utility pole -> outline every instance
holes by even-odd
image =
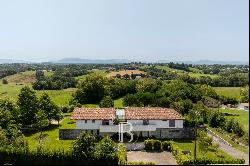
[[[196,164],[196,152],[197,144],[196,146],[197,138],[197,132],[196,121],[195,123],[195,129],[194,134],[195,132],[195,137],[194,142],[195,140],[194,149],[194,164]]]

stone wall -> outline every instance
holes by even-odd
[[[155,130],[157,131],[143,132],[137,132],[133,134],[135,135],[144,137],[148,137],[153,136],[160,139],[160,138],[175,139],[194,139],[195,135],[194,134],[194,129],[190,128],[183,128],[175,129],[167,128],[169,129],[164,128],[160,129],[159,128]]]
[[[133,134],[141,137],[141,136],[145,138],[152,136],[153,136],[160,139],[160,138],[175,139],[194,139],[194,129],[190,128],[183,128],[175,129],[167,128],[169,129],[163,128],[161,129],[156,129],[156,131],[152,131],[148,132],[144,131],[140,132],[134,132]],[[93,130],[75,129],[59,129],[59,139],[76,139],[79,135],[81,131],[85,131],[94,135],[98,135],[104,136],[105,135],[111,135],[114,133],[100,133],[98,134],[98,132],[97,130]]]

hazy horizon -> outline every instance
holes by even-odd
[[[17,1],[13,0],[9,1],[0,1],[0,59],[10,59],[37,62],[42,62],[59,60],[65,58],[98,59],[126,59],[134,61],[155,61],[159,60],[180,61],[197,61],[201,60],[224,61],[249,61],[249,0],[191,0],[187,1],[183,0],[140,0],[136,1],[132,0],[123,1],[111,0],[74,0],[70,1],[62,0],[39,0],[35,1],[29,0]]]

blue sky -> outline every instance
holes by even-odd
[[[202,60],[206,59],[213,60],[236,61],[248,61],[249,47],[249,0],[21,0],[0,0],[0,59],[16,59],[34,61],[38,62],[42,61],[55,60],[70,57],[76,57],[90,59],[124,59],[149,61],[164,60]]]

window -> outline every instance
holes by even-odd
[[[169,127],[175,127],[175,120],[169,120]]]
[[[85,120],[85,123],[87,123],[87,120]]]
[[[95,120],[92,120],[92,123],[95,123]]]
[[[143,125],[149,125],[149,120],[143,120]]]
[[[109,120],[103,120],[102,123],[102,125],[109,125]]]

